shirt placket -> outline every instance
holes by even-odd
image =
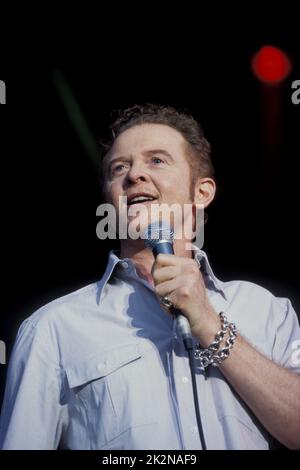
[[[184,449],[191,450],[201,449],[201,445],[198,430],[195,411],[191,375],[188,358],[182,341],[175,332],[173,339],[173,350],[172,354],[173,362],[173,371],[174,395],[176,398],[176,405]],[[197,369],[197,386],[202,424],[204,427],[204,421],[203,419],[205,404],[204,405],[203,372]]]

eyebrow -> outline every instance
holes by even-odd
[[[147,157],[150,156],[157,154],[161,154],[174,161],[174,159],[171,154],[167,151],[163,149],[150,149],[152,150],[147,150],[143,152],[143,155]],[[119,156],[114,158],[110,161],[107,164],[106,170],[109,171],[114,163],[118,161],[128,161],[128,157],[122,156],[121,155]]]

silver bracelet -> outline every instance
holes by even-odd
[[[224,312],[220,312],[219,316],[221,320],[221,330],[215,335],[215,339],[208,348],[202,349],[200,344],[195,348],[194,355],[196,359],[200,361],[200,365],[205,368],[211,365],[215,367],[217,366],[228,357],[237,337],[237,329],[235,324],[228,322]],[[220,345],[226,334],[227,332],[230,336],[227,338],[225,343],[225,347],[219,351]]]

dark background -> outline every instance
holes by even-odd
[[[100,277],[106,264],[107,254],[112,245],[96,239],[96,208],[102,201],[95,162],[83,145],[65,110],[53,78],[59,70],[71,89],[95,139],[105,135],[112,110],[137,103],[152,102],[176,106],[185,109],[199,119],[212,145],[218,190],[216,201],[208,211],[209,219],[205,234],[205,248],[217,276],[223,280],[244,279],[263,285],[279,297],[290,297],[296,310],[300,312],[299,265],[299,206],[300,107],[291,103],[292,80],[300,80],[299,39],[293,32],[272,31],[264,28],[247,32],[239,32],[234,37],[213,33],[202,36],[194,31],[193,40],[180,38],[178,30],[163,42],[152,40],[145,45],[141,45],[139,31],[128,40],[109,48],[109,37],[99,42],[93,53],[87,54],[84,49],[77,50],[67,37],[63,48],[55,54],[45,47],[33,57],[20,50],[7,66],[0,67],[0,79],[5,80],[7,88],[7,105],[0,108],[1,122],[1,202],[2,230],[0,339],[6,343],[8,360],[18,326],[21,321],[46,302],[94,281]],[[280,47],[288,53],[293,63],[292,73],[275,92],[280,100],[279,114],[274,123],[274,111],[264,104],[271,91],[261,85],[253,75],[250,66],[251,56],[265,43]],[[7,367],[0,365],[0,401]]]

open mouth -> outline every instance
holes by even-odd
[[[139,195],[132,197],[128,198],[127,204],[128,206],[132,206],[138,204],[145,204],[150,203],[157,199],[156,197],[143,195]]]

